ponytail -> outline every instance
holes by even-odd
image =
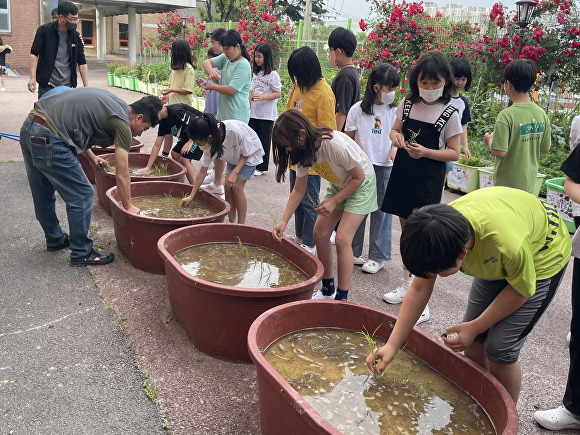
[[[207,141],[210,135],[212,137],[210,151],[211,156],[217,155],[217,159],[223,155],[223,142],[225,138],[226,128],[223,122],[218,123],[218,122],[212,114],[204,112],[198,117],[193,118],[188,125],[188,135],[191,140],[200,140]]]

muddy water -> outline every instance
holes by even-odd
[[[332,425],[346,434],[459,434],[490,435],[495,434],[492,424],[485,412],[470,396],[408,352],[401,351],[397,357],[387,368],[384,375],[376,378],[370,374],[365,364],[366,357],[370,351],[369,345],[359,333],[340,329],[321,328],[301,331],[287,335],[271,344],[264,353],[266,359],[315,410]],[[379,347],[385,343],[377,343]]]
[[[167,196],[144,196],[132,198],[132,203],[140,209],[140,215],[149,217],[173,219],[198,218],[212,215],[217,212],[199,199],[194,198],[192,202],[186,207],[181,206],[182,197],[174,197],[169,195]]]
[[[209,243],[189,247],[175,253],[174,257],[188,273],[206,281],[212,282],[233,287],[256,288],[281,287],[300,283],[308,279],[303,272],[285,258],[266,248],[253,245],[229,243]]]

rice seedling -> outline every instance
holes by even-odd
[[[407,147],[411,146],[411,144],[415,142],[416,139],[419,135],[421,131],[421,129],[420,129],[416,132],[410,129],[409,130],[410,134],[411,132],[410,139],[407,141],[405,141],[405,147]]]
[[[308,200],[312,203],[312,205],[316,208],[318,205],[313,199],[308,192],[306,192]]]
[[[406,369],[402,369],[401,378],[401,382],[402,384],[406,384],[409,381],[411,372],[411,368],[404,368]]]
[[[164,176],[169,174],[168,168],[168,164],[166,163],[162,163],[154,165],[153,169],[156,176]]]
[[[378,364],[379,360],[375,358],[375,356],[379,349],[374,339],[375,332],[383,325],[380,323],[371,335],[363,325],[363,331],[358,331],[358,334],[362,336],[367,343],[370,348],[373,355],[373,372],[376,377],[376,368]]]

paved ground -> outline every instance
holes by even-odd
[[[154,434],[163,432],[162,423],[169,424],[171,434],[259,434],[258,395],[253,365],[228,363],[211,358],[197,351],[173,318],[166,294],[165,277],[135,270],[117,249],[110,217],[96,203],[93,216],[93,238],[103,249],[115,252],[117,261],[107,266],[82,269],[69,267],[66,252],[45,253],[42,233],[33,215],[31,200],[18,143],[3,138],[0,142],[0,213],[2,249],[0,262],[0,434]],[[524,378],[518,409],[521,434],[546,433],[531,421],[534,410],[561,404],[568,366],[568,351],[565,341],[570,319],[570,267],[554,301],[529,338],[521,356]],[[355,268],[350,301],[398,313],[398,307],[381,302],[381,294],[397,285],[400,267],[398,248],[399,226],[394,224],[393,260],[376,275],[368,275]],[[439,281],[430,305],[432,320],[422,325],[426,331],[438,335],[449,326],[461,320],[470,278],[458,275]],[[271,169],[265,176],[255,178],[245,187],[249,200],[248,223],[270,228],[273,219],[281,215],[288,193],[288,185],[276,183]],[[0,93],[0,131],[18,135],[21,123],[36,99],[27,91],[25,77],[8,76],[6,82],[7,93]],[[90,81],[92,86],[107,88],[105,63],[90,59]],[[141,94],[114,88],[115,93],[128,102],[137,100]],[[155,406],[144,394],[142,377],[156,391]],[[155,131],[143,134],[144,152],[149,151],[155,137]],[[59,201],[58,208],[63,226],[67,226],[64,205]],[[444,200],[448,202],[457,196],[446,191]]]

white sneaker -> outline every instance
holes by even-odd
[[[335,245],[336,233],[336,231],[333,231],[330,237],[330,241],[331,245]]]
[[[580,429],[580,416],[576,416],[562,406],[553,409],[542,411],[536,411],[533,416],[535,421],[546,429],[553,430],[576,429]]]
[[[383,296],[383,300],[388,303],[393,304],[398,304],[402,302],[404,297],[407,293],[408,287],[405,287],[402,286],[398,287],[393,291],[384,294]]]
[[[376,262],[371,260],[368,260],[362,267],[362,271],[368,273],[372,274],[376,273],[383,268],[383,262],[381,261]]]
[[[569,331],[566,337],[566,341],[569,347],[570,344],[571,338],[571,331]]]
[[[302,238],[295,235],[294,235],[290,237],[292,241],[296,243],[297,244],[302,245]]]
[[[354,265],[358,265],[361,266],[365,264],[365,259],[361,256],[357,256],[359,257],[354,256],[353,263]]]
[[[430,320],[430,314],[429,310],[428,305],[426,305],[424,310],[419,318],[416,323],[416,325],[418,325],[427,321]]]
[[[254,175],[255,176],[259,176],[263,175],[263,172],[256,169],[255,168]]]
[[[308,252],[313,255],[316,255],[316,247],[310,247],[307,245],[303,244],[299,245]]]
[[[333,294],[328,296],[323,294],[322,291],[323,290],[319,290],[315,292],[312,297],[313,300],[334,300],[336,295],[336,290],[332,293]]]
[[[205,178],[202,184],[209,184],[213,182],[214,180],[215,174],[215,170],[216,169],[213,168],[209,169]]]
[[[1,88],[0,90],[1,92],[5,92],[5,88]]]
[[[225,191],[224,187],[221,185],[217,185],[212,182],[210,183],[209,183],[208,187],[214,194],[219,195],[224,195]]]

